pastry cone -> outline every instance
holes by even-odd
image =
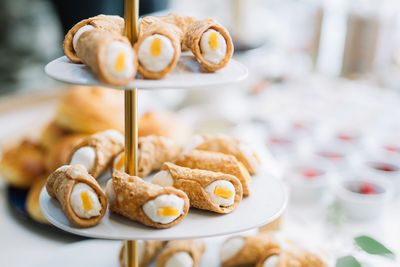
[[[26,199],[25,206],[26,210],[31,218],[32,218],[36,221],[44,224],[48,224],[49,223],[43,214],[41,208],[40,210],[39,197],[42,189],[46,182],[46,176],[41,176],[36,179],[33,183],[28,192],[27,198]]]
[[[174,241],[170,241],[166,247],[161,253],[158,258],[157,263],[157,267],[172,267],[170,266],[179,267],[196,267],[199,265],[200,259],[205,250],[205,246],[202,240],[175,240]]]
[[[209,135],[195,136],[191,143],[190,142],[184,150],[184,152],[189,151],[194,148],[200,150],[213,151],[235,156],[237,160],[243,163],[245,167],[246,167],[250,174],[256,174],[261,164],[255,152],[247,145],[243,143],[239,140],[233,137],[228,136],[223,134],[219,134],[215,135]]]
[[[63,43],[63,47],[65,55],[74,63],[79,63],[82,61],[76,53],[74,47],[74,36],[76,44],[76,38],[80,38],[80,32],[81,34],[82,30],[78,33],[79,36],[75,36],[80,29],[88,25],[92,27],[86,27],[87,30],[95,28],[122,35],[124,34],[124,19],[118,16],[103,15],[99,15],[94,17],[80,21],[71,28],[66,35]]]
[[[232,212],[238,205],[242,199],[242,186],[239,180],[232,175],[197,169],[191,169],[179,166],[172,163],[165,163],[162,167],[162,171],[155,175],[152,181],[154,183],[166,186],[170,185],[185,192],[189,197],[191,207],[212,211],[223,214]]]
[[[272,233],[263,232],[258,234],[254,236],[242,236],[234,237],[230,238],[224,242],[221,248],[220,254],[221,260],[221,266],[224,267],[246,265],[253,265],[258,262],[263,255],[274,249],[278,249],[279,245],[274,242],[273,239]]]
[[[166,242],[162,241],[148,241],[138,240],[138,250],[137,248],[138,254],[138,261],[139,267],[146,267],[154,258],[162,248]],[[123,244],[120,251],[119,256],[119,262],[121,267],[125,267],[125,245]]]
[[[189,48],[205,70],[211,72],[216,71],[226,66],[232,56],[234,48],[230,35],[226,29],[212,18],[207,18],[209,19],[199,20],[191,23],[186,32],[184,39],[185,47]]]
[[[172,24],[166,23],[155,17],[143,17],[139,27],[139,37],[134,47],[139,61],[138,71],[144,78],[153,79],[160,79],[168,75],[176,65],[179,59],[181,51],[181,41],[183,34],[179,28]]]
[[[232,175],[239,179],[242,185],[243,191],[243,196],[246,197],[250,195],[250,191],[248,183],[251,179],[246,167],[233,156],[217,152],[197,150],[194,150],[186,154],[181,155],[174,163],[177,165],[193,169],[198,169],[219,172]]]
[[[83,63],[87,65],[98,78],[101,81],[108,84],[117,85],[124,85],[135,77],[137,65],[137,58],[128,39],[122,35],[97,29],[95,29],[82,33],[77,42],[76,49],[76,53]]]
[[[138,163],[138,176],[142,178],[146,176],[155,170],[159,170],[164,162],[173,160],[177,157],[181,150],[179,145],[175,143],[172,139],[160,136],[150,135],[152,136],[148,136],[139,138],[138,145],[139,156]],[[124,171],[124,153],[117,156],[114,161],[114,169]]]
[[[122,134],[117,131],[113,130],[106,130],[89,136],[76,146],[74,148],[70,155],[69,160],[70,164],[80,164],[86,167],[89,173],[95,178],[96,178],[106,170],[110,163],[112,159],[122,151],[124,147],[124,138]]]
[[[64,165],[56,170],[47,178],[46,187],[48,194],[59,201],[64,212],[71,222],[81,227],[89,227],[98,224],[99,222],[105,214],[107,206],[107,200],[105,195],[96,180],[87,172],[86,168],[81,165]]]
[[[110,210],[148,226],[156,228],[169,228],[177,224],[187,215],[189,208],[189,200],[186,194],[180,190],[170,187],[163,187],[146,182],[138,177],[129,175],[116,170],[113,173],[113,178],[107,183],[106,192],[110,204],[109,206]]]

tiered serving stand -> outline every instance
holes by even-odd
[[[224,215],[193,209],[181,223],[169,229],[155,229],[141,225],[126,218],[108,211],[99,224],[89,228],[79,228],[69,222],[58,202],[50,197],[44,187],[40,196],[40,205],[46,218],[55,226],[71,233],[87,237],[120,240],[126,240],[126,267],[138,267],[137,240],[167,240],[200,238],[231,234],[248,230],[267,224],[278,218],[285,209],[287,201],[287,194],[281,181],[272,177],[267,173],[262,171],[251,181],[251,196],[242,200],[237,209],[230,214]],[[144,89],[179,88],[185,89],[194,88],[199,89],[213,86],[224,85],[242,80],[247,77],[248,72],[246,67],[232,59],[225,68],[214,73],[202,73],[197,62],[191,54],[184,54],[171,74],[166,78],[159,80],[134,79],[124,87],[125,93],[125,168],[130,175],[136,175],[137,165],[138,122],[137,105],[137,88]],[[91,86],[110,86],[99,82],[84,65],[71,63],[66,57],[61,57],[47,64],[45,71],[49,76],[57,80],[68,83]],[[133,44],[137,39],[138,11],[138,0],[125,0],[124,13],[126,25],[126,34]]]

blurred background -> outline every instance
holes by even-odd
[[[177,118],[197,133],[224,132],[237,136],[262,149],[270,173],[284,180],[290,192],[290,205],[278,224],[278,228],[292,240],[321,253],[333,267],[337,258],[352,254],[365,266],[399,266],[399,261],[367,254],[354,246],[354,238],[359,235],[369,235],[380,241],[395,252],[400,253],[400,92],[400,0],[202,0],[140,0],[140,14],[167,14],[173,12],[201,17],[214,17],[229,30],[235,45],[234,58],[249,67],[250,77],[245,81],[216,90],[192,91],[176,90],[140,91],[139,113],[173,111]],[[40,136],[42,127],[53,119],[57,105],[66,93],[65,86],[46,77],[43,70],[45,64],[63,54],[62,43],[65,33],[78,21],[101,13],[123,15],[123,1],[107,0],[90,1],[86,0],[1,0],[0,5],[0,121],[0,150],[5,151],[13,141],[32,136]],[[43,246],[61,246],[78,240],[72,237],[55,238],[52,234],[20,221],[9,206],[8,185],[3,182],[0,193],[0,229],[13,229],[8,235],[29,236],[32,244],[40,241]],[[372,198],[355,198],[348,192],[372,196]],[[18,254],[10,245],[6,250],[11,256]],[[38,252],[33,247],[32,256]]]

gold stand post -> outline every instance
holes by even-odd
[[[137,175],[137,160],[138,138],[138,127],[137,120],[138,122],[137,105],[137,87],[133,90],[125,89],[125,170],[130,175]],[[137,40],[138,16],[139,0],[124,0],[124,8],[125,30],[126,35],[133,45]],[[138,267],[137,241],[133,240],[125,241],[125,267]]]

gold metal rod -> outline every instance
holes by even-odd
[[[133,90],[125,89],[125,170],[130,175],[137,175],[137,165],[138,157],[137,159],[138,141],[138,128],[137,97],[137,87]],[[125,33],[132,45],[137,41],[138,27],[138,22],[139,16],[138,12],[139,8],[139,0],[124,0]],[[137,241],[129,240],[125,242],[125,267],[138,267]]]

